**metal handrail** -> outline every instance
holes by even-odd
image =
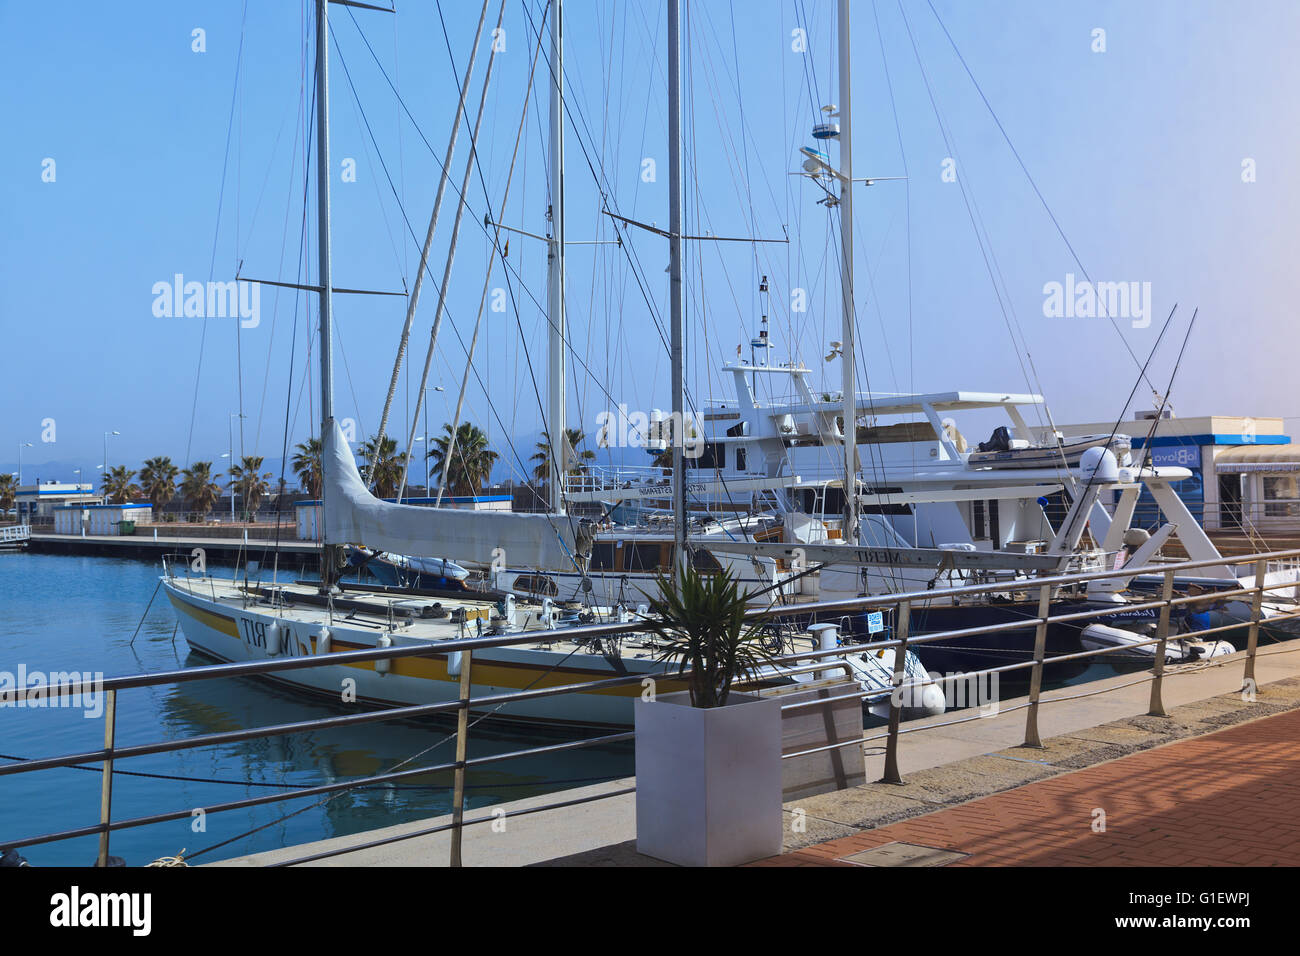
[[[186,668],[153,674],[136,674],[60,686],[60,694],[74,695],[92,689],[107,695],[104,749],[0,765],[0,776],[103,761],[100,823],[4,843],[16,848],[94,834],[100,835],[99,865],[107,865],[110,832],[191,816],[192,808],[113,822],[110,815],[114,761],[133,757],[301,732],[454,712],[458,715],[455,761],[386,773],[344,782],[296,789],[203,808],[205,812],[222,812],[307,796],[320,796],[360,786],[450,769],[454,774],[453,822],[435,830],[452,829],[452,865],[459,865],[462,828],[491,818],[464,820],[465,774],[470,767],[526,756],[631,740],[636,735],[627,732],[473,758],[466,754],[470,712],[520,701],[629,685],[662,678],[681,679],[685,672],[662,671],[472,697],[472,674],[474,651],[560,640],[580,641],[652,630],[654,621],[640,620],[438,641],[426,646],[391,647]],[[783,755],[790,758],[886,739],[886,781],[900,782],[896,753],[900,736],[978,717],[901,729],[902,691],[922,685],[904,675],[906,647],[941,640],[1037,628],[1033,659],[970,672],[961,679],[1033,668],[1028,701],[999,711],[1000,715],[1027,708],[1026,746],[1038,746],[1037,706],[1062,698],[1041,697],[1041,676],[1045,665],[1155,645],[1153,674],[1123,686],[1152,682],[1150,715],[1165,716],[1160,694],[1167,643],[1247,626],[1249,630],[1243,681],[1253,682],[1264,593],[1297,587],[1296,581],[1265,584],[1269,562],[1300,558],[1300,549],[1290,550],[1099,572],[1090,572],[752,610],[745,617],[750,621],[834,614],[847,611],[891,607],[896,611],[895,637],[885,640],[789,653],[772,659],[791,673],[827,671],[841,666],[820,658],[896,647],[893,686],[887,690],[857,691],[784,707],[790,710],[855,699],[864,701],[891,697],[888,732]],[[118,748],[115,741],[116,694],[120,690],[218,678],[268,674],[304,668],[444,654],[461,652],[460,694],[456,700],[308,720]],[[909,636],[912,604],[996,592],[1037,590],[1040,613],[1018,621]],[[1048,625],[1107,615],[1118,609],[1160,609],[1156,637],[1122,646],[1047,657],[1044,639]],[[1163,582],[1159,600],[1050,615],[1050,597],[1059,587],[1139,574],[1159,575]],[[1173,607],[1251,596],[1250,621],[1173,635],[1168,632]],[[1253,563],[1256,577],[1252,586],[1174,597],[1176,573],[1207,567],[1224,567]],[[7,692],[7,699],[22,699],[50,692],[49,688]],[[1300,616],[1297,611],[1273,617],[1284,620]]]

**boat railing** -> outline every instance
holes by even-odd
[[[1,835],[0,845],[14,849],[87,836],[99,836],[98,866],[108,865],[111,834],[127,829],[191,819],[199,810],[208,815],[309,797],[325,800],[357,787],[391,783],[435,772],[452,773],[451,821],[364,843],[366,848],[440,832],[450,832],[450,865],[461,866],[464,829],[500,819],[500,812],[468,818],[465,811],[466,778],[471,771],[509,760],[630,742],[636,734],[629,730],[470,758],[467,745],[473,725],[512,704],[567,694],[635,688],[652,699],[659,680],[678,682],[684,675],[670,670],[495,693],[474,693],[475,654],[490,649],[552,641],[585,642],[652,630],[651,622],[639,620],[457,639],[416,646],[405,645],[211,665],[0,692],[0,706],[21,706],[35,697],[103,695],[104,748],[0,764],[0,778],[62,767],[101,769],[100,819],[81,827],[27,836]],[[1300,644],[1260,654],[1261,624],[1300,618],[1300,607],[1263,617],[1264,597],[1296,587],[1294,579],[1267,584],[1266,571],[1271,562],[1300,559],[1300,549],[1146,567],[1039,577],[1031,581],[997,582],[753,610],[745,616],[753,624],[794,619],[805,626],[811,619],[836,622],[874,610],[892,613],[892,633],[886,639],[778,653],[772,664],[795,672],[823,672],[841,666],[845,655],[895,648],[892,686],[868,691],[850,679],[830,701],[859,700],[865,705],[889,699],[888,725],[882,732],[783,754],[785,760],[851,747],[868,748],[883,740],[885,781],[901,782],[898,759],[900,738],[978,719],[999,718],[1025,710],[1024,745],[1042,747],[1038,718],[1042,706],[1150,682],[1149,715],[1166,716],[1162,693],[1165,679],[1190,671],[1165,668],[1169,644],[1247,628],[1246,651],[1210,659],[1208,666],[1242,665],[1242,693],[1255,694],[1257,658],[1300,651]],[[114,771],[120,761],[157,754],[436,715],[456,716],[455,759],[305,787],[195,808],[185,807],[123,819],[112,818]],[[115,723],[119,693],[194,681],[275,675],[313,667],[367,664],[431,655],[460,654],[458,698],[444,702],[370,710],[292,722],[127,745],[118,742]],[[1009,706],[901,727],[906,697],[925,683],[905,673],[907,651],[930,642],[1032,629],[1035,633],[1033,655],[1026,660],[963,674],[966,680],[1026,670],[1030,673],[1028,698]],[[1121,645],[1048,656],[1046,637],[1051,624],[1080,623],[1115,613],[1116,608],[1159,612],[1154,637]],[[913,608],[999,593],[1037,600],[1037,612],[1013,621],[921,634],[912,633]],[[1107,654],[1153,648],[1152,668],[1129,681],[1092,690],[1043,693],[1044,668],[1068,661],[1105,660]],[[1090,582],[1145,572],[1161,576],[1160,596],[1145,601],[1052,614],[1053,597],[1081,590]],[[1246,619],[1180,633],[1170,628],[1174,609],[1223,603],[1237,600],[1250,609]],[[1231,589],[1177,592],[1177,578],[1202,569],[1248,564],[1255,573]],[[635,792],[635,785],[533,806],[512,813],[544,812]],[[358,850],[355,844],[288,860],[274,865],[300,864]],[[824,699],[782,705],[784,713],[828,704]]]
[[[564,481],[564,493],[573,494],[625,489],[648,484],[654,485],[665,484],[671,480],[671,469],[648,466],[610,466],[587,464],[580,473],[566,475]]]

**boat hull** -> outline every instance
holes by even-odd
[[[239,662],[316,654],[318,625],[293,620],[269,609],[235,608],[164,581],[164,587],[190,647],[220,661]],[[267,675],[268,679],[338,701],[393,707],[451,702],[459,698],[459,655],[432,652],[428,655],[390,661],[387,674],[376,669],[375,662],[330,664]],[[585,660],[575,665],[573,655],[530,648],[492,648],[473,654],[471,696],[475,697],[608,679],[621,675],[599,654],[584,655]],[[639,682],[624,686],[513,702],[490,711],[507,720],[590,727],[623,727],[632,725],[632,703],[644,690]],[[344,621],[330,627],[329,651],[377,649],[381,631],[348,627]],[[662,669],[649,659],[623,659],[628,675]],[[281,652],[275,656],[268,651],[266,635],[271,624],[281,627]],[[685,689],[674,681],[657,681],[657,693]],[[399,633],[391,633],[392,647],[429,642],[404,640]]]
[[[960,605],[914,605],[911,611],[909,632],[914,637],[941,632],[1024,621],[1025,627],[987,634],[955,637],[911,645],[929,672],[942,674],[965,673],[1033,660],[1037,630],[1038,605],[1036,601],[1011,601]],[[1046,657],[1082,652],[1081,628],[1088,623],[1099,623],[1115,626],[1146,626],[1159,616],[1156,610],[1136,611],[1110,603],[1079,599],[1055,601],[1050,606],[1050,614],[1057,615],[1093,610],[1110,610],[1107,614],[1081,622],[1049,623],[1046,635]],[[1070,679],[1083,673],[1095,661],[1085,659],[1045,664],[1044,678],[1052,682]],[[1002,673],[999,679],[1012,684],[1029,681],[1030,669]]]

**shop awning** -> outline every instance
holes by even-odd
[[[1252,472],[1283,473],[1300,471],[1300,444],[1291,443],[1282,445],[1244,445],[1231,448],[1215,457],[1215,470],[1221,474],[1236,474]]]

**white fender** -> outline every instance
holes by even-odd
[[[331,648],[331,633],[329,628],[325,627],[321,627],[312,634],[315,639],[315,653],[318,655],[330,653]]]
[[[281,654],[283,626],[277,621],[273,621],[266,626],[266,648],[268,656],[276,656]]]
[[[391,660],[387,659],[374,660],[374,668],[377,673],[383,675],[390,672],[391,664]],[[393,643],[392,638],[387,634],[380,634],[377,640],[377,647],[382,648],[392,647]]]

